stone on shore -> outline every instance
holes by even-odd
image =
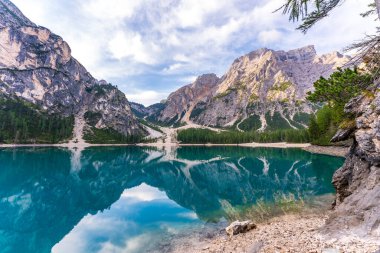
[[[248,220],[246,221],[239,222],[241,221],[236,221],[232,223],[225,229],[227,234],[230,236],[236,235],[240,233],[245,233],[257,227],[252,221]]]

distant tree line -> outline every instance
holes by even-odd
[[[92,128],[84,132],[84,138],[88,143],[99,144],[132,144],[144,142],[144,137],[139,135],[125,135],[111,128],[99,129],[94,127],[90,127]]]
[[[194,129],[192,128],[179,131],[177,138],[180,142],[190,144],[204,144],[208,143],[221,144],[234,144],[254,142],[264,143],[279,142],[306,143],[310,141],[310,137],[309,133],[307,129],[299,130],[290,129],[264,132],[251,131],[247,132],[231,131],[226,131],[216,132],[211,130],[205,129]]]

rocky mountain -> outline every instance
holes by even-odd
[[[101,129],[111,129],[123,135],[142,135],[144,131],[133,114],[125,95],[115,87],[104,81],[97,81],[71,54],[70,47],[63,39],[46,28],[35,25],[29,20],[9,0],[0,0],[0,92],[7,97],[16,96],[36,105],[42,110],[64,116],[75,115],[76,121],[81,120],[87,115],[84,129],[91,132],[94,128]]]
[[[315,111],[315,107],[305,101],[306,92],[310,91],[313,87],[313,83],[321,76],[327,77],[338,67],[342,65],[350,59],[336,52],[319,56],[313,45],[289,51],[276,51],[264,48],[255,51],[236,59],[225,75],[220,78],[213,74],[204,75],[200,77],[193,83],[183,87],[170,95],[166,102],[162,105],[163,109],[157,112],[150,112],[151,119],[171,125],[180,122],[192,122],[202,125],[221,127],[233,127],[239,130],[269,130],[281,128],[303,128],[307,123],[309,115]]]
[[[158,116],[157,120],[160,122],[167,122],[172,124],[178,121],[188,122],[195,105],[199,102],[206,101],[212,98],[212,95],[219,82],[219,78],[214,74],[206,74],[197,78],[194,83],[185,86],[174,92],[170,94],[165,103],[165,106]]]

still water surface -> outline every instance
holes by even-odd
[[[249,148],[235,147],[182,147],[176,150],[166,151],[135,147],[98,147],[75,152],[59,148],[32,148],[0,149],[0,252],[19,253],[38,253],[143,252],[159,249],[168,245],[171,239],[177,235],[191,230],[200,231],[232,219],[232,213],[254,206],[258,203],[275,203],[279,196],[293,196],[304,199],[310,199],[335,192],[330,182],[334,171],[342,165],[343,159],[329,156],[312,154],[298,149]]]

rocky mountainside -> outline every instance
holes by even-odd
[[[185,86],[170,94],[165,103],[165,106],[158,116],[157,120],[160,122],[167,122],[172,124],[176,122],[181,120],[185,122],[189,121],[192,112],[197,103],[207,101],[212,98],[212,95],[219,82],[219,78],[214,74],[206,74],[197,78],[194,83]]]
[[[101,129],[112,129],[123,135],[142,135],[144,131],[131,111],[130,106],[124,94],[115,87],[104,81],[97,81],[77,60],[72,57],[70,47],[63,39],[46,28],[35,25],[29,20],[8,0],[0,0],[0,92],[6,96],[16,96],[39,106],[42,110],[66,116],[73,115],[91,115],[92,117],[86,120],[92,124],[86,124],[85,130],[91,131],[93,127]]]
[[[166,102],[162,105],[163,109],[159,111],[150,111],[153,120],[171,125],[175,123],[191,121],[201,125],[224,127],[232,126],[240,130],[271,130],[281,128],[304,128],[308,120],[308,116],[316,109],[305,101],[306,92],[311,90],[315,81],[322,76],[327,77],[338,67],[342,65],[350,59],[336,52],[318,56],[313,45],[285,52],[266,49],[260,49],[243,56],[235,60],[230,68],[224,76],[220,78],[213,74],[201,76],[192,84],[183,87],[170,95]]]
[[[343,166],[334,174],[333,183],[337,191],[335,207],[335,213],[330,219],[327,225],[327,232],[332,231],[341,231],[348,230],[349,232],[364,236],[367,235],[380,236],[380,129],[380,86],[378,81],[377,87],[350,101],[345,108],[346,112],[355,115],[356,126],[350,129],[342,130],[337,133],[332,141],[341,141],[353,137],[354,141],[349,154]]]

